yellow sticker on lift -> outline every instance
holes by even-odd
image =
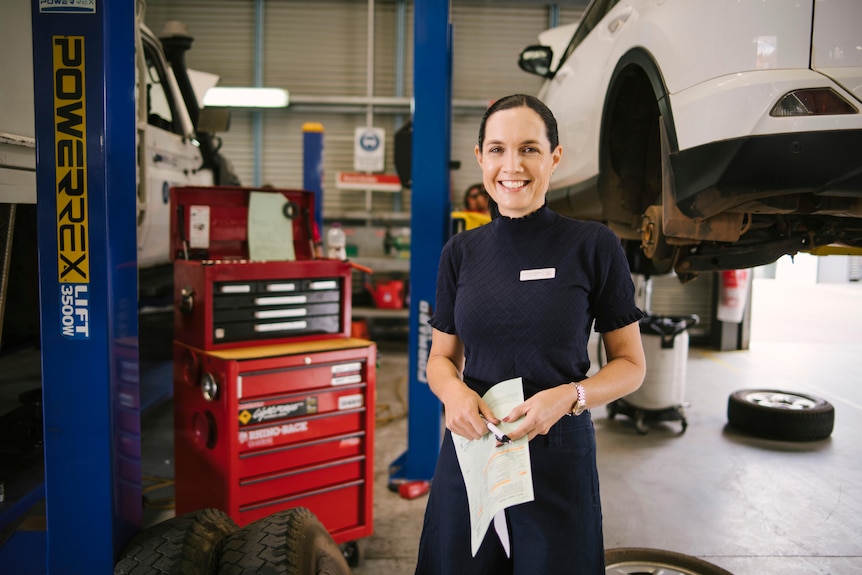
[[[61,330],[64,338],[77,340],[89,339],[90,283],[88,217],[87,142],[85,76],[85,40],[83,36],[52,36],[54,83],[54,136],[56,213],[58,260],[58,276],[60,291]]]
[[[84,36],[53,36],[55,155],[59,282],[85,284],[90,282],[89,257],[87,169],[86,146],[86,116]]]

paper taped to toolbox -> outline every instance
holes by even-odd
[[[294,248],[293,227],[292,221],[286,217],[284,210],[287,201],[283,195],[278,193],[252,191],[249,195],[248,222],[248,238],[249,258],[254,261],[294,261],[296,257]]]

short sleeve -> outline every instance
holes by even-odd
[[[428,322],[434,329],[450,334],[455,334],[456,330],[454,313],[457,290],[457,268],[452,238],[444,245],[439,261],[436,288],[435,308]]]
[[[595,282],[590,296],[592,310],[595,317],[595,331],[603,333],[618,329],[641,319],[645,315],[635,304],[634,287],[628,262],[620,240],[608,227],[601,226],[596,243],[594,264]]]

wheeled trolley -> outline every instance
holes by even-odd
[[[374,342],[351,338],[333,339],[208,351],[174,342],[174,368],[175,490],[177,515],[207,508],[224,510],[240,527],[277,512],[298,506],[311,510],[339,544],[372,535],[374,410],[376,351]]]
[[[687,329],[697,324],[699,320],[698,316],[668,316],[648,315],[640,320],[640,327],[647,364],[646,376],[641,387],[631,394],[610,403],[606,407],[609,418],[613,419],[618,413],[633,418],[638,434],[645,435],[649,430],[648,423],[663,421],[680,421],[682,427],[680,433],[684,433],[687,428],[684,399],[689,338]]]
[[[357,541],[372,534],[374,406],[376,347],[373,342],[351,337],[351,265],[343,260],[315,258],[313,246],[313,193],[302,190],[264,190],[236,187],[202,188],[172,188],[171,248],[174,259],[174,431],[176,512],[180,515],[218,508],[242,530],[282,530],[291,510],[312,515],[342,549],[349,564],[357,565],[362,555]]]

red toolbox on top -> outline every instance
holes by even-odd
[[[345,338],[266,346],[248,347],[206,352],[175,341],[174,348],[175,491],[177,515],[206,507],[220,508],[242,526],[278,511],[297,506],[307,507],[317,516],[338,544],[350,541],[372,534],[374,409],[376,346],[368,340]]]
[[[171,248],[174,264],[175,339],[199,349],[212,350],[350,336],[351,269],[348,263],[332,259],[313,259],[312,225],[314,193],[302,190],[263,190],[235,187],[172,188]],[[254,202],[264,210],[252,210],[249,205]]]

